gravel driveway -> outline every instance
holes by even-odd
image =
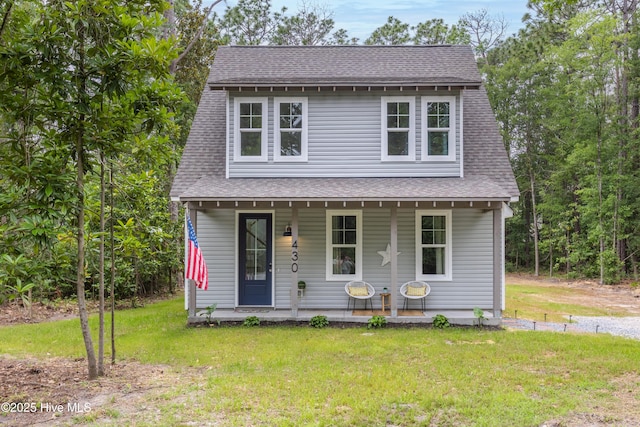
[[[640,340],[640,317],[597,317],[573,316],[570,323],[568,318],[566,323],[536,322],[524,319],[504,318],[503,325],[508,328],[527,330],[570,332],[605,333]]]

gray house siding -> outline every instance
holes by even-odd
[[[427,309],[471,309],[475,307],[492,307],[493,289],[493,226],[491,210],[467,209],[453,209],[452,215],[453,237],[453,272],[451,281],[429,281],[432,291],[427,300]],[[203,308],[217,302],[217,308],[236,308],[236,211],[220,209],[199,212],[197,223],[198,238],[209,269],[210,283],[208,291],[197,290],[197,308]],[[344,291],[345,281],[326,281],[326,254],[325,209],[300,208],[298,212],[299,222],[299,235],[298,239],[299,263],[298,278],[305,281],[307,285],[304,295],[298,302],[299,309],[346,309],[347,297]],[[390,240],[390,210],[385,208],[363,209],[363,279],[375,286],[378,294],[385,287],[391,288],[390,279],[390,265],[381,266],[382,257],[376,252],[385,250]],[[291,237],[283,237],[282,232],[287,224],[291,224],[291,211],[287,209],[278,209],[274,211],[274,305],[276,309],[289,309],[291,305],[290,297],[291,283]],[[415,209],[398,209],[398,284],[415,279],[416,274],[415,257]],[[376,295],[373,301],[374,308],[380,306],[380,298]],[[402,307],[403,298],[398,293],[397,302]]]
[[[344,176],[345,167],[349,169],[351,177],[460,177],[460,166],[461,116],[462,98],[459,91],[422,91],[418,92],[404,91],[384,92],[336,92],[290,92],[268,93],[268,162],[235,162],[233,157],[234,149],[235,106],[234,99],[242,97],[261,97],[263,93],[229,94],[229,178],[314,177],[337,177]],[[455,162],[421,161],[422,96],[455,96],[456,138],[456,158]],[[414,161],[381,161],[381,100],[382,96],[406,96],[415,98],[415,138],[416,152]],[[278,97],[306,97],[308,101],[308,162],[274,162],[274,100]]]

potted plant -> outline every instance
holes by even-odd
[[[298,289],[305,289],[306,287],[306,282],[302,280],[301,280],[299,281],[298,282]]]

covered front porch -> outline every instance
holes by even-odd
[[[374,306],[374,310],[359,309],[355,310],[315,309],[299,309],[295,315],[289,309],[251,308],[223,309],[217,310],[211,314],[211,323],[243,322],[248,316],[255,316],[265,322],[308,322],[315,316],[321,315],[326,316],[330,324],[366,324],[373,315],[385,315],[389,324],[416,325],[426,326],[433,323],[433,318],[437,315],[444,315],[452,325],[463,326],[471,326],[479,324],[473,310],[397,310],[397,316],[392,316],[390,310],[383,311]],[[207,312],[199,309],[193,316],[190,315],[188,321],[190,325],[206,324],[209,320]],[[482,325],[487,326],[501,326],[501,317],[494,317],[491,311],[485,310],[483,316]]]

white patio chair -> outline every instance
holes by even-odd
[[[374,287],[370,284],[366,282],[362,281],[350,281],[345,286],[345,291],[349,296],[347,309],[348,309],[352,298],[354,302],[353,307],[355,310],[356,300],[365,300],[365,310],[368,302],[375,295],[375,291]],[[372,304],[370,301],[370,303],[372,309]]]
[[[416,300],[420,299],[421,301],[423,312],[425,309],[425,301],[431,290],[430,286],[426,282],[420,281],[410,281],[403,284],[400,289],[400,293],[404,298],[404,309],[408,309],[408,300]]]

